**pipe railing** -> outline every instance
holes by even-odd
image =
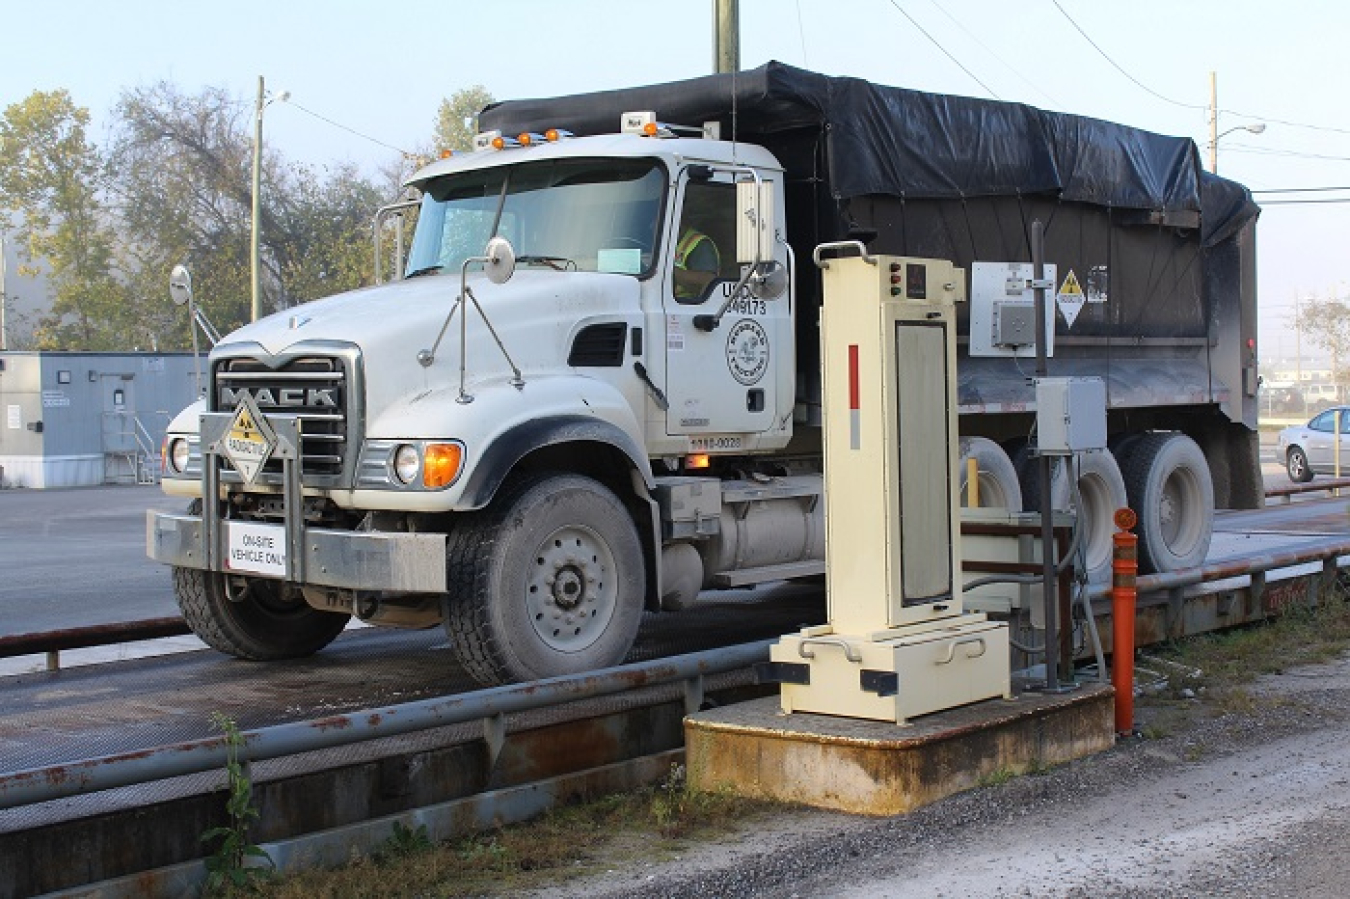
[[[702,704],[703,677],[747,668],[768,658],[772,640],[756,642],[567,676],[290,723],[243,732],[239,760],[252,763],[481,720],[488,738],[502,733],[501,716],[673,682],[685,682],[684,703],[691,712]],[[0,775],[0,810],[121,787],[151,783],[169,778],[224,769],[228,759],[224,735]]]

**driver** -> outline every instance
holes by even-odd
[[[675,297],[680,298],[695,298],[703,295],[712,281],[717,277],[720,269],[720,254],[715,242],[707,235],[692,226],[687,226],[676,247],[674,262],[675,266],[674,275]]]

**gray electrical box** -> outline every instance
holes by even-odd
[[[994,302],[994,345],[998,347],[1021,347],[1035,345],[1035,307],[1031,302]]]
[[[1037,410],[1038,449],[1041,454],[1066,455],[1082,451],[1101,449],[1106,446],[1106,394],[1104,382],[1101,378],[1037,378],[1035,382]]]

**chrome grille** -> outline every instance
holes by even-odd
[[[348,409],[350,381],[341,359],[323,356],[299,357],[276,369],[252,358],[229,358],[221,361],[214,372],[212,401],[215,411],[233,411],[243,393],[251,394],[263,414],[293,415],[301,419],[301,452],[302,474],[306,476],[337,476],[343,472],[348,446]],[[264,468],[264,474],[281,474],[281,461],[270,460]]]

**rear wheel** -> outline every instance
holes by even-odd
[[[175,567],[173,571],[174,594],[183,616],[192,631],[210,647],[238,658],[259,661],[276,660],[309,656],[331,643],[346,626],[350,618],[347,614],[320,611],[309,606],[299,594],[280,581],[229,576],[220,573]]]
[[[536,474],[509,481],[488,509],[459,524],[451,533],[447,547],[447,595],[445,601],[445,626],[462,664],[475,680],[490,685],[582,672],[620,663],[634,642],[643,611],[645,575],[642,548],[633,520],[616,496],[596,480],[571,474]]]
[[[1004,508],[1011,512],[1019,512],[1023,509],[1021,488],[1016,469],[1008,456],[998,444],[986,438],[972,437],[961,439],[959,443],[960,465],[959,475],[961,504],[964,508],[970,506],[969,471],[968,459],[975,459],[977,471],[977,506]]]
[[[1124,455],[1119,459],[1131,506],[1138,515],[1138,556],[1142,571],[1163,572],[1194,567],[1203,563],[1209,549],[1214,517],[1213,487],[1207,462],[1198,445],[1190,437],[1175,433],[1143,434],[1124,448]]]
[[[1305,452],[1299,447],[1295,446],[1290,448],[1287,454],[1286,463],[1287,472],[1290,480],[1296,483],[1305,483],[1311,481],[1314,474],[1309,464]]]
[[[1079,454],[1076,460],[1077,489],[1079,505],[1079,525],[1082,529],[1082,547],[1084,566],[1091,581],[1105,580],[1110,574],[1113,554],[1114,512],[1128,504],[1126,485],[1115,457],[1107,449]]]

